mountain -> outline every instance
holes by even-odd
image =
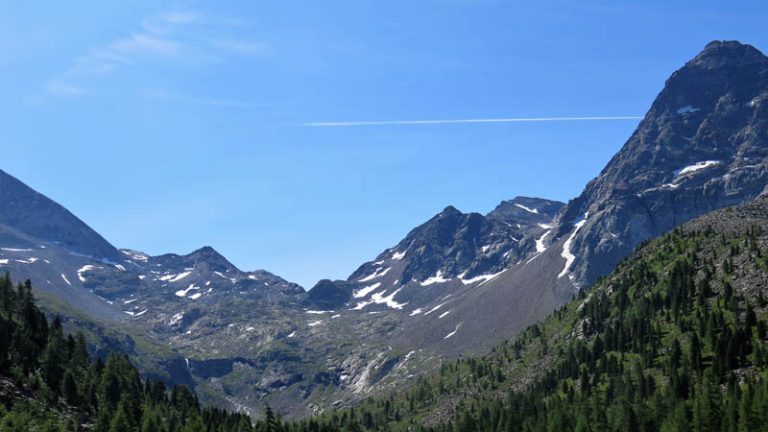
[[[463,213],[451,206],[410,232],[394,247],[383,252],[372,261],[362,264],[343,284],[350,295],[338,297],[346,307],[362,310],[402,309],[406,304],[414,310],[467,287],[482,284],[541,247],[540,240],[551,227],[550,225],[564,203],[535,198],[518,197],[499,204],[496,209],[484,216],[478,213]],[[314,288],[309,294],[317,298]],[[321,287],[328,286],[326,281]]]
[[[87,331],[98,355],[115,349],[129,354],[145,375],[192,386],[203,401],[255,414],[268,405],[289,416],[305,416],[352,404],[395,389],[438,368],[442,361],[489,350],[578,296],[640,244],[709,211],[750,200],[763,192],[766,184],[766,96],[768,92],[766,58],[755,48],[735,42],[713,42],[669,79],[639,127],[601,173],[569,204],[522,196],[503,202],[486,215],[462,212],[450,206],[408,233],[401,241],[359,267],[344,281],[322,280],[307,293],[302,288],[264,270],[243,272],[209,246],[184,255],[150,256],[138,251],[117,249],[61,207],[7,175],[0,184],[0,194],[13,204],[0,211],[0,269],[10,270],[18,279],[32,278],[45,310],[62,316],[66,327]]]
[[[437,307],[451,313],[440,319],[414,320],[404,326],[401,339],[406,346],[432,349],[449,356],[488,350],[498,341],[515,334],[529,324],[543,318],[609,272],[638,245],[707,212],[750,200],[765,192],[768,175],[768,59],[754,47],[736,42],[715,42],[707,45],[704,50],[671,76],[634,133],[596,178],[555,216],[550,234],[541,238],[536,252],[516,262],[512,262],[490,281],[454,295],[444,301],[435,301],[424,306],[425,311]]]
[[[168,389],[161,381],[141,380],[137,370],[124,355],[111,353],[105,361],[89,358],[85,336],[81,333],[74,335],[65,333],[59,320],[48,321],[45,315],[35,304],[31,284],[24,283],[15,288],[8,274],[0,278],[0,337],[3,354],[0,363],[0,429],[8,432],[93,430],[100,431],[152,431],[197,431],[206,430],[248,432],[258,430],[274,430],[277,424],[273,415],[254,425],[253,419],[241,414],[226,412],[214,407],[201,408],[196,396],[186,386],[178,386]]]
[[[704,213],[748,200],[764,192],[768,181],[768,59],[754,47],[733,41],[715,41],[670,77],[637,129],[624,146],[578,197],[569,203],[558,219],[552,240],[572,235],[570,250],[574,258],[567,272],[577,286],[588,287],[598,276],[605,275],[636,246]]]
[[[342,429],[452,431],[581,431],[604,430],[640,431],[723,430],[764,430],[768,420],[768,219],[768,196],[746,204],[710,213],[642,246],[595,286],[542,321],[525,329],[513,339],[501,342],[485,355],[444,363],[435,373],[429,374],[384,397],[368,399],[350,409],[313,419],[318,424]]]
[[[73,253],[89,256],[98,259],[104,259],[116,261],[120,260],[120,255],[116,249],[97,233],[63,207],[27,186],[0,169],[0,202],[4,203],[0,213],[0,242],[8,248],[37,248],[41,245],[32,242],[33,239],[41,240],[45,243],[55,244]]]

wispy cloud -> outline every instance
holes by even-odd
[[[232,32],[233,28],[242,30],[243,24],[236,20],[216,18],[193,12],[172,12],[145,17],[140,21],[134,31],[108,42],[93,47],[73,61],[71,66],[61,73],[50,78],[45,84],[45,92],[51,95],[62,97],[77,96],[87,92],[97,78],[112,75],[131,66],[145,66],[152,67],[171,62],[191,64],[234,55],[249,55],[262,52],[267,48],[267,44],[241,36],[242,32]]]
[[[581,116],[579,117],[533,117],[499,118],[461,119],[425,120],[408,120],[386,121],[342,121],[312,122],[302,123],[301,126],[308,127],[339,127],[362,126],[416,125],[462,124],[477,123],[518,123],[551,122],[601,121],[636,120],[644,118],[640,116]]]

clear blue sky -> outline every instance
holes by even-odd
[[[306,127],[307,122],[643,115],[668,76],[712,39],[738,39],[768,50],[768,7],[764,1],[509,1],[463,0],[144,2],[0,2],[0,167],[69,208],[114,244],[157,254],[167,252],[185,253],[210,244],[244,270],[265,269],[310,288],[320,277],[344,278],[360,264],[401,239],[411,229],[451,203],[463,211],[487,212],[503,199],[526,195],[566,200],[575,196],[627,139],[638,121],[601,121]]]

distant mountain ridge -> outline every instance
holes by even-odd
[[[501,203],[489,214],[464,213],[450,206],[408,233],[400,242],[361,265],[344,281],[324,280],[308,291],[264,270],[242,271],[213,249],[207,246],[185,255],[150,256],[134,250],[118,250],[65,209],[0,171],[0,197],[8,201],[0,212],[0,269],[11,269],[16,279],[33,278],[36,288],[93,318],[98,325],[114,327],[128,335],[126,341],[161,358],[154,373],[195,385],[205,401],[255,413],[267,403],[288,415],[303,415],[346,404],[402,384],[410,376],[434,369],[441,359],[483,351],[549,314],[610,270],[638,245],[704,213],[763,195],[768,183],[768,60],[755,48],[735,42],[713,42],[670,78],[631,138],[583,192],[568,203],[520,196]],[[131,335],[145,335],[148,340],[133,344]]]

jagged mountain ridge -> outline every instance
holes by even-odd
[[[118,257],[105,259],[92,253],[74,252],[57,239],[48,242],[6,226],[2,232],[19,247],[0,250],[0,267],[11,268],[16,276],[45,280],[36,285],[104,321],[116,321],[128,331],[138,331],[170,347],[175,360],[209,401],[248,411],[262,407],[265,402],[288,414],[309,414],[334,405],[350,403],[403,382],[408,376],[432,369],[440,360],[472,351],[483,351],[550,313],[582,289],[612,261],[626,256],[635,244],[709,210],[750,199],[765,188],[765,110],[762,95],[748,100],[747,94],[765,94],[764,56],[749,46],[720,42],[709,45],[695,60],[673,75],[635,134],[584,193],[564,207],[561,203],[522,197],[504,202],[487,215],[463,214],[451,206],[411,232],[403,240],[354,272],[347,281],[323,281],[309,292],[266,272],[242,272],[208,247],[187,255],[150,257],[135,251],[118,251]],[[743,75],[753,78],[734,91],[727,82]]]
[[[372,310],[389,307],[399,309],[406,304],[415,309],[452,293],[450,285],[461,287],[486,282],[541,247],[539,240],[552,228],[550,224],[564,203],[536,198],[518,197],[503,202],[486,215],[461,212],[451,205],[428,221],[410,231],[402,241],[378,255],[374,260],[363,264],[344,282],[336,282],[336,289],[331,292],[328,280],[317,286],[341,301],[333,305]],[[312,288],[310,295],[317,295],[316,288]]]

